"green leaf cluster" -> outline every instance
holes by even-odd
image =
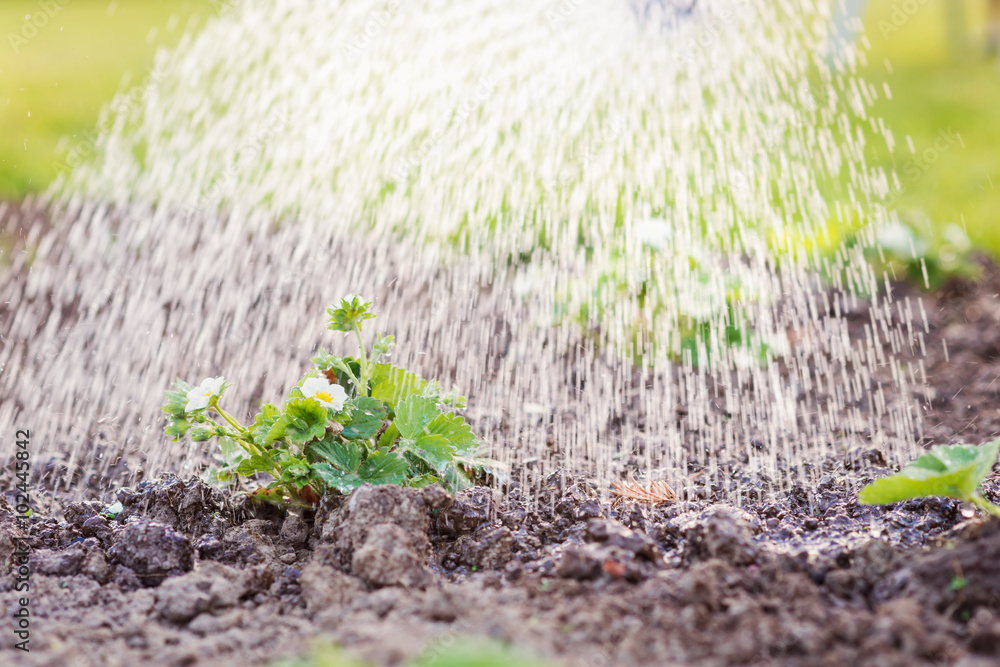
[[[396,447],[421,476],[421,484],[439,482],[449,486],[467,486],[467,479],[463,479],[463,467],[469,464],[478,443],[470,428],[461,417],[452,412],[444,412],[439,403],[424,395],[412,395],[398,402],[395,413],[394,431],[388,431],[383,444]]]
[[[167,413],[169,422],[165,429],[165,434],[175,442],[180,441],[198,424],[207,422],[208,418],[203,411],[194,411],[188,414],[185,409],[188,400],[187,395],[195,387],[178,378],[175,382],[175,390],[165,392],[167,402],[162,406],[162,410]],[[199,431],[193,434],[193,439],[199,437],[203,434]]]
[[[934,496],[950,497],[972,503],[993,515],[1000,516],[1000,508],[986,500],[982,495],[981,484],[990,471],[1000,452],[1000,438],[979,446],[967,445],[936,446],[894,475],[877,480],[864,488],[859,495],[859,500],[866,504],[890,504],[914,498]]]
[[[244,427],[214,399],[208,407],[188,413],[185,409],[193,386],[179,379],[173,391],[166,392],[167,434],[176,439],[191,437],[195,442],[219,438],[218,464],[209,470],[209,478],[221,484],[255,486],[254,497],[289,504],[314,504],[325,492],[348,493],[364,483],[422,486],[436,482],[454,490],[471,484],[476,473],[496,468],[492,463],[476,456],[480,444],[469,425],[454,410],[463,408],[466,400],[455,391],[444,392],[438,382],[430,382],[405,369],[381,361],[393,351],[394,337],[377,335],[369,353],[363,343],[361,324],[372,317],[371,303],[352,295],[329,309],[330,329],[355,334],[361,349],[358,358],[337,356],[322,350],[312,360],[315,365],[295,386],[283,404],[265,403],[250,425]]]
[[[330,320],[328,326],[331,330],[353,333],[356,327],[360,327],[363,321],[376,317],[369,311],[373,302],[367,302],[358,295],[350,295],[342,298],[339,304],[329,308],[328,313]]]

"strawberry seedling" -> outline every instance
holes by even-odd
[[[312,360],[315,365],[293,388],[283,405],[265,403],[251,425],[245,426],[219,405],[228,385],[222,377],[206,379],[197,387],[177,379],[175,391],[167,391],[164,409],[170,420],[164,431],[176,441],[188,435],[195,441],[219,440],[221,465],[210,472],[216,481],[231,483],[248,477],[265,483],[253,493],[257,498],[283,504],[314,505],[325,492],[348,493],[363,483],[420,486],[437,483],[454,490],[470,486],[476,473],[483,471],[489,462],[475,456],[481,444],[463,418],[453,411],[464,407],[466,399],[454,392],[444,393],[438,383],[425,380],[411,372],[384,362],[394,347],[393,336],[377,336],[369,354],[361,337],[363,321],[373,318],[370,303],[353,294],[329,309],[329,329],[355,335],[360,349],[358,358],[338,356],[322,351]]]
[[[936,446],[894,475],[877,480],[861,490],[859,497],[861,502],[867,504],[889,504],[914,498],[937,496],[949,497],[968,502],[993,515],[1000,517],[1000,508],[982,497],[981,482],[991,470],[1000,450],[1000,438],[979,446],[968,445]]]

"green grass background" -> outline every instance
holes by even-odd
[[[888,84],[893,99],[881,95],[871,111],[873,116],[882,117],[897,141],[892,151],[870,131],[869,158],[873,164],[896,168],[903,190],[894,203],[901,216],[918,226],[929,225],[932,231],[953,223],[963,226],[975,246],[1000,257],[1000,64],[996,57],[985,58],[985,41],[987,0],[929,0],[897,27],[892,21],[894,8],[905,4],[897,0],[870,0],[865,22],[866,36],[872,45],[862,74],[880,89],[882,81]],[[964,34],[959,38],[950,37],[947,3],[956,3],[965,20]],[[932,149],[940,132],[955,131],[962,139],[941,153]],[[912,139],[915,156],[906,142],[907,135]]]
[[[114,96],[127,72],[139,84],[159,47],[176,45],[192,17],[206,19],[214,10],[209,0],[59,0],[65,4],[26,44],[11,45],[11,33],[20,37],[26,16],[44,13],[37,0],[1,0],[0,5],[0,199],[18,199],[44,189],[58,174],[52,163],[64,161],[71,146],[96,127],[101,108]]]
[[[889,85],[893,99],[880,98],[871,113],[884,119],[895,135],[897,145],[890,151],[883,140],[870,131],[869,158],[873,164],[896,168],[905,189],[894,204],[906,220],[938,230],[950,222],[962,225],[976,245],[1000,257],[1000,64],[983,56],[987,0],[914,0],[919,9],[899,25],[893,24],[893,9],[903,4],[897,0],[870,0],[865,17],[865,35],[871,44],[862,73],[881,90],[883,81]],[[65,161],[70,148],[95,128],[101,107],[118,91],[127,72],[135,83],[141,81],[158,47],[175,45],[190,20],[201,21],[214,13],[210,0],[72,0],[16,54],[10,44],[9,33],[19,34],[26,15],[41,11],[36,0],[3,0],[0,11],[0,199],[17,199],[44,189],[58,174],[54,165]],[[926,162],[911,162],[932,146],[940,131],[957,131],[962,141]],[[960,2],[964,18],[964,34],[958,38],[949,34],[946,3]],[[918,156],[912,155],[906,137],[910,136]]]

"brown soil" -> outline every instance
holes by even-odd
[[[485,637],[510,642],[559,665],[994,665],[1000,657],[1000,522],[977,519],[952,500],[911,501],[887,508],[858,505],[858,486],[888,472],[877,449],[860,447],[812,464],[824,472],[815,488],[799,487],[776,501],[761,491],[768,479],[740,479],[744,504],[740,509],[711,497],[657,508],[608,502],[588,481],[553,473],[538,481],[541,498],[514,483],[502,490],[479,488],[451,495],[436,487],[422,490],[370,486],[301,515],[255,506],[194,481],[167,477],[115,492],[124,510],[109,521],[98,501],[73,502],[52,488],[53,470],[36,479],[36,512],[27,535],[31,551],[31,653],[14,652],[9,631],[0,650],[0,665],[246,665],[302,653],[309,637],[325,636],[375,665],[401,665],[429,647],[461,637]],[[931,327],[925,362],[932,393],[925,407],[926,443],[983,442],[1000,432],[1000,271],[989,265],[981,284],[952,284],[938,294],[920,296],[902,285],[896,288],[924,301]],[[9,618],[19,606],[12,568],[13,537],[25,536],[13,521],[13,466],[6,464],[0,476],[6,499],[0,497],[0,604]],[[1000,501],[1000,481],[987,482],[986,496]]]

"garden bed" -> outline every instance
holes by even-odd
[[[435,486],[424,490],[368,486],[299,516],[248,504],[195,481],[166,477],[115,492],[123,507],[115,518],[104,517],[105,501],[74,502],[54,489],[52,470],[35,481],[36,510],[30,526],[31,653],[14,652],[9,633],[0,654],[2,664],[48,665],[203,664],[262,664],[307,652],[308,638],[323,636],[373,664],[401,664],[469,637],[508,642],[553,664],[598,665],[700,664],[881,665],[995,664],[1000,647],[1000,524],[973,517],[955,500],[910,501],[887,508],[858,505],[858,486],[889,471],[875,448],[857,447],[823,461],[819,484],[776,498],[745,493],[741,508],[709,498],[653,508],[633,503],[615,504],[588,480],[556,472],[534,481],[542,493],[513,485],[502,494],[483,487],[450,495]],[[954,283],[938,294],[921,296],[901,285],[896,290],[924,300],[930,326],[925,363],[932,392],[925,408],[926,444],[986,441],[1000,432],[1000,273],[989,265],[980,284]],[[16,529],[9,494],[0,506],[0,560],[10,563]],[[0,584],[0,601],[10,614],[19,607],[14,574],[6,568]],[[14,489],[13,466],[8,463],[0,474],[4,490]],[[997,502],[1000,485],[990,479],[985,495]]]

